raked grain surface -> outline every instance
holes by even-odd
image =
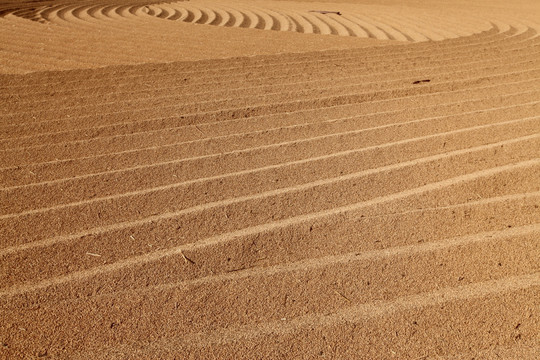
[[[355,0],[331,2],[196,0],[153,4],[147,0],[0,1],[0,359],[540,359],[540,20],[540,4],[536,1]]]

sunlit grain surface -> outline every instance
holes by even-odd
[[[99,1],[3,2],[0,11],[0,358],[107,359],[354,359],[539,359],[540,353],[540,6],[537,2],[467,1],[364,1],[336,3],[273,1],[193,1],[162,3]]]

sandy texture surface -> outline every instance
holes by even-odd
[[[5,2],[0,3],[0,359],[540,359],[540,21],[540,5],[535,1],[377,1],[321,2],[202,0],[165,3],[120,0]]]

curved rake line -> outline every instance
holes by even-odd
[[[410,144],[421,141],[439,138],[451,135],[460,134],[495,127],[500,127],[512,124],[518,124],[524,121],[536,120],[540,119],[539,115],[536,117],[524,118],[491,124],[479,125],[467,128],[461,128],[454,130],[441,133],[430,134],[413,138],[408,138],[396,141],[354,149],[346,150],[319,156],[298,160],[239,171],[202,178],[196,178],[176,183],[173,183],[130,191],[122,193],[57,204],[47,207],[35,208],[15,213],[9,213],[0,215],[0,220],[7,220],[16,219],[20,217],[46,213],[69,208],[74,208],[85,205],[149,194],[165,190],[178,189],[191,185],[216,180],[227,178],[232,178],[248,174],[252,174],[299,165],[335,158],[346,157],[352,155],[363,153],[379,149],[383,149],[406,144]],[[497,142],[495,146],[491,144],[477,146],[470,149],[474,149],[478,148],[482,149],[496,147],[502,145],[506,145],[524,141],[534,140],[539,138],[540,134],[532,134]],[[426,157],[445,158],[447,154],[455,153],[460,154],[464,151],[469,149],[460,149],[452,152],[437,154]],[[404,163],[414,162],[424,163],[423,158],[405,161]],[[154,164],[150,166],[138,166],[136,170],[159,166]],[[315,138],[304,139],[305,143]]]
[[[332,76],[332,83],[339,83],[339,80],[350,79],[350,80],[392,74],[398,77],[400,73],[421,72],[431,71],[430,76],[443,77],[450,74],[467,74],[479,69],[483,70],[490,69],[494,70],[503,68],[507,69],[509,65],[496,63],[490,66],[483,65],[499,59],[491,59],[487,61],[470,62],[466,70],[456,71],[449,71],[438,73],[429,70],[441,70],[440,64],[424,68],[401,70],[372,74]],[[276,85],[263,84],[256,86],[220,89],[203,92],[190,92],[190,96],[199,99],[204,95],[208,96],[212,95],[213,100],[199,100],[196,104],[211,102],[240,100],[248,97],[235,95],[224,98],[218,97],[220,92],[229,93],[234,90],[252,91],[259,89],[277,87],[308,86],[312,84],[330,82],[330,80],[313,79],[309,78],[309,80],[282,82]],[[131,99],[125,100],[115,99],[95,104],[86,104],[81,101],[76,105],[68,105],[60,108],[56,103],[64,103],[66,98],[21,101],[18,96],[17,107],[25,108],[30,105],[48,104],[40,108],[40,112],[76,109],[109,105],[134,102],[141,102]],[[165,95],[153,95],[152,100],[160,100],[170,98],[175,98],[180,95],[187,95],[182,93],[173,93],[174,90],[191,89],[190,86],[181,85],[179,86],[167,86],[159,88],[151,88],[155,92],[167,90]],[[402,77],[385,80],[370,81],[361,83],[365,86],[401,82],[411,82],[420,75],[411,75],[407,77]],[[529,53],[525,56],[527,60],[517,61],[521,58],[515,57],[511,67],[520,65],[531,66],[531,59],[540,52],[534,53]],[[29,110],[25,112],[11,109],[13,111],[3,113],[0,117],[6,117],[35,114],[35,110]],[[114,94],[133,95],[140,93],[147,93],[148,89],[144,88],[140,90],[121,92],[116,90]],[[93,94],[77,97],[81,100],[92,100],[99,97],[104,97],[110,93],[103,94]],[[251,93],[249,98],[282,94],[283,90],[271,92],[265,91],[263,95]],[[15,127],[22,127],[36,122],[27,122],[12,125],[0,126],[0,131]],[[195,104],[194,100],[188,98],[182,103],[175,103],[179,105]],[[463,68],[462,64],[446,67],[445,70],[452,67]],[[6,139],[15,139],[11,135],[7,138],[0,138],[0,142]],[[331,86],[331,88],[341,88],[345,85]],[[354,86],[358,83],[351,83],[346,86]],[[288,90],[291,94],[299,90]],[[328,87],[317,88],[321,90],[329,89]],[[293,78],[285,75],[285,79]],[[477,63],[479,66],[470,66]],[[216,84],[214,80],[211,84]]]
[[[62,92],[66,93],[74,91],[81,89],[90,90],[100,89],[110,87],[107,85],[102,85],[98,86],[70,88]],[[257,78],[257,81],[261,81],[265,79],[271,80],[273,79],[275,80],[283,78],[288,78],[290,75],[285,75],[277,76],[273,75],[266,78]],[[33,97],[38,96],[48,95],[48,92],[39,91],[27,94],[26,93],[26,97]],[[488,63],[493,61],[499,59],[499,57],[492,57],[488,60],[484,60],[471,62],[468,64],[483,63]],[[409,72],[414,71],[427,70],[431,67],[425,67],[423,68],[407,69],[399,70],[399,72]],[[512,53],[521,49],[526,50],[531,49],[528,45],[527,47],[516,49],[511,49]],[[1,96],[0,93],[0,98],[3,98],[7,100],[12,96],[8,95]],[[184,86],[179,86],[176,88],[188,88],[192,85],[186,85]],[[163,77],[169,78],[170,74],[163,74],[159,79]],[[220,84],[233,83],[233,81],[227,81],[225,82],[221,81]],[[15,85],[10,87],[4,87],[2,89],[15,88]],[[385,74],[390,72],[377,73],[380,74]],[[216,80],[212,80],[212,84],[214,84]],[[329,73],[334,72],[332,68]],[[349,58],[342,58],[341,61]],[[451,58],[445,60],[453,60]],[[201,94],[207,93],[203,91]],[[502,55],[506,51],[503,51]],[[107,92],[102,94],[108,94]],[[459,65],[454,65],[455,67]],[[24,88],[25,86],[21,87]]]
[[[192,106],[195,109],[205,104],[209,105],[212,104],[220,105],[219,110],[211,110],[204,112],[194,110],[188,113],[182,113],[183,117],[208,115],[243,110],[247,105],[251,109],[259,108],[263,109],[267,108],[271,105],[288,106],[292,106],[296,105],[302,107],[310,101],[327,100],[331,98],[340,99],[340,105],[348,104],[362,100],[367,100],[371,101],[375,95],[379,101],[392,94],[398,97],[402,97],[400,93],[408,91],[417,96],[424,94],[439,94],[448,93],[443,88],[448,85],[455,87],[461,85],[473,84],[474,82],[488,79],[492,81],[507,78],[511,75],[516,76],[524,76],[528,74],[530,80],[540,70],[536,68],[517,71],[512,71],[498,74],[488,78],[484,76],[461,79],[457,81],[453,81],[441,82],[430,87],[420,88],[413,85],[408,85],[400,87],[390,88],[380,90],[376,89],[362,92],[358,92],[357,88],[357,84],[326,88],[325,90],[333,90],[342,89],[342,92],[337,95],[331,96],[326,95],[319,98],[306,99],[303,95],[306,91],[298,94],[290,93],[297,96],[294,101],[273,103],[269,105],[267,102],[261,103],[250,103],[246,105],[242,103],[238,103],[232,107],[228,104],[229,100],[224,100],[214,101],[210,100],[198,102]],[[59,122],[55,119],[29,123],[18,125],[9,125],[0,127],[0,131],[9,132],[9,129]],[[69,118],[69,122],[79,121],[81,119],[100,115],[104,116],[113,114],[126,113],[126,109],[121,111],[97,113],[93,115],[77,115]],[[27,112],[17,112],[13,114],[3,116],[7,118],[24,115],[33,116],[35,111]],[[54,115],[56,109],[49,109],[44,111],[45,114]],[[162,106],[162,109],[178,107],[176,103],[170,105]],[[148,108],[142,108],[131,109],[127,112],[143,111]],[[64,110],[75,110],[80,111],[83,107],[71,107]],[[0,150],[0,153],[5,152],[9,150]],[[272,114],[283,113],[282,112],[272,112]],[[144,102],[136,102],[144,105]],[[356,90],[352,92],[349,90]],[[36,145],[38,147],[43,145]]]
[[[31,166],[35,165],[59,163],[68,161],[86,159],[117,154],[128,153],[139,150],[141,149],[131,149],[118,152],[89,156],[84,156],[77,158],[59,159],[28,164],[24,164],[24,166]],[[229,119],[231,120],[215,121],[201,124],[191,125],[183,125],[176,128],[185,128],[189,127],[193,128],[199,125],[211,125],[224,124],[238,122],[240,119]],[[432,93],[399,97],[397,100],[419,97],[428,97],[438,96],[445,93],[455,93],[455,91],[449,91],[441,93]],[[302,109],[275,114],[273,116],[281,114],[288,114],[301,113],[306,111],[306,109]],[[17,168],[22,165],[19,164],[0,168],[0,170],[7,170]],[[325,109],[336,108],[340,106],[347,106],[351,104],[347,104],[343,105],[333,105],[316,109]],[[473,89],[480,89],[498,87],[502,85],[493,85],[489,86],[482,86]],[[383,103],[390,101],[395,101],[395,99],[383,99],[376,102]],[[250,117],[250,119],[260,118],[267,115],[257,115],[259,116]],[[459,91],[462,92],[470,92],[471,88]],[[536,79],[524,81],[527,82],[535,83]],[[520,92],[512,94],[508,96],[519,94]],[[155,131],[160,133],[163,129]],[[371,115],[375,115],[378,113],[371,113]],[[146,131],[142,133],[151,133]],[[307,110],[314,110],[312,108]],[[531,94],[534,90],[530,91]],[[517,83],[523,83],[523,81]],[[245,118],[241,120],[246,120]]]
[[[513,40],[518,37],[517,43],[519,44],[536,39],[537,32],[533,29],[531,29],[531,33],[529,37],[524,40],[521,39],[519,34],[514,36],[515,31],[514,29],[510,29],[507,36],[499,37],[500,33],[489,35],[489,37],[495,37],[495,40],[489,41],[485,43],[481,40],[472,44],[468,42],[464,45],[460,43],[455,47],[464,48],[473,48],[481,43],[485,45],[492,44],[497,44],[503,41],[507,41],[509,38]],[[69,81],[59,81],[55,83],[54,81],[48,82],[48,87],[56,84],[61,84],[63,85],[71,83],[79,83],[79,80],[73,80]],[[124,78],[128,79],[145,78],[146,75],[137,73],[133,75],[128,75],[124,74]],[[258,65],[242,66],[242,68],[257,68],[270,66],[272,64]],[[404,54],[412,54],[419,55],[417,51],[403,51],[401,48],[396,51],[400,51]],[[239,68],[235,66],[233,67],[226,67],[219,70],[211,70],[211,72],[236,69]],[[332,61],[334,60],[330,55],[329,59],[320,60],[314,61],[318,63]],[[189,74],[200,73],[200,70],[194,70],[186,72],[182,72],[182,74]],[[389,55],[384,53],[373,57],[373,58],[386,57]],[[19,87],[26,88],[30,86],[35,87],[35,84],[26,84]],[[419,50],[421,52],[431,53],[432,49]],[[305,61],[294,61],[289,64],[301,64]],[[347,58],[349,58],[355,55],[348,55]],[[309,55],[307,59],[311,59]]]
[[[487,169],[454,177],[431,183],[418,187],[356,203],[308,214],[294,216],[289,218],[246,228],[210,237],[195,243],[187,244],[121,260],[114,263],[79,271],[29,284],[16,285],[0,291],[0,297],[11,297],[74,281],[79,281],[102,274],[118,271],[128,267],[151,263],[167,258],[181,255],[183,251],[192,250],[203,247],[227,243],[238,238],[289,227],[310,221],[336,216],[353,212],[364,208],[408,198],[414,196],[449,187],[454,185],[479,179],[514,170],[540,165],[540,159],[534,159]],[[80,234],[74,235],[74,239],[78,238]],[[62,239],[63,242],[69,239]],[[167,216],[163,214],[159,217]]]
[[[28,168],[33,169],[52,166],[58,166],[67,163],[101,159],[150,151],[163,150],[180,146],[182,142],[169,143],[171,144],[145,147],[113,153],[94,156],[85,157],[77,159],[55,160],[50,162],[46,162],[35,165],[25,165],[1,169],[5,172],[10,172],[15,170],[20,171],[24,171]],[[71,178],[77,179],[105,174],[109,172],[94,172],[94,173],[71,175],[67,178],[58,178],[45,181],[65,181]],[[442,106],[450,106],[458,104],[477,102],[489,99],[490,98],[481,98],[463,102],[461,101],[442,104],[432,105],[424,108],[432,108]],[[337,118],[326,120],[329,123],[351,119],[351,117],[344,118]],[[379,113],[396,114],[405,111],[402,109],[397,110],[393,110]],[[43,183],[43,181],[39,182],[31,183],[20,185],[21,187],[32,186],[36,186]],[[292,127],[301,126],[302,124],[285,125],[285,128]],[[107,170],[112,172],[121,171],[127,167],[110,170]],[[506,95],[502,98],[512,96],[521,95],[521,93],[515,93],[510,95]],[[371,116],[376,114],[365,114],[359,116],[362,117]],[[304,125],[315,124],[319,121],[311,123],[307,123]],[[228,135],[235,135],[232,133]],[[239,122],[237,119],[235,122]]]

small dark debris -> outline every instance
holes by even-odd
[[[425,79],[423,80],[418,80],[413,82],[413,84],[417,84],[430,82],[430,79]]]
[[[514,328],[517,330],[521,325],[521,323],[518,323]]]
[[[42,350],[38,352],[37,356],[41,358],[42,357],[46,357],[48,355],[48,351],[45,349],[46,350]]]
[[[182,252],[181,254],[185,262],[188,263],[195,265],[195,263],[192,259],[188,257]]]
[[[337,11],[325,11],[315,10],[311,10],[308,12],[313,12],[323,14],[335,14],[340,16],[342,15],[341,12]]]
[[[240,268],[235,268],[227,271],[228,273],[232,272],[236,272],[248,269],[248,267],[238,267]]]

